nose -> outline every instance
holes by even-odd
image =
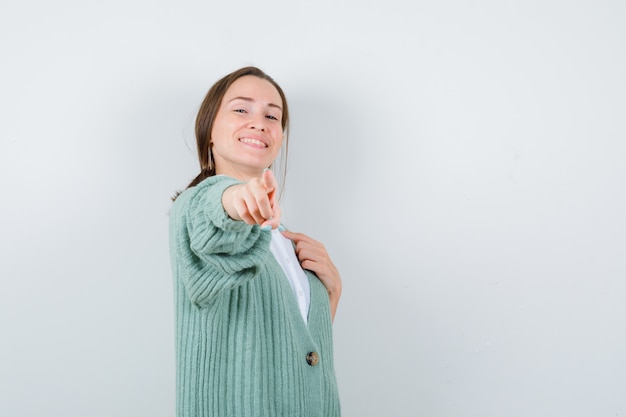
[[[250,128],[261,131],[265,131],[266,126],[265,125],[265,118],[263,117],[254,117],[250,122]]]

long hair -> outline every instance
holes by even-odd
[[[197,147],[198,158],[200,166],[200,172],[189,184],[186,188],[190,188],[198,184],[205,179],[215,175],[215,164],[212,158],[210,150],[212,146],[211,137],[214,121],[221,104],[222,100],[228,89],[236,80],[244,76],[254,76],[268,81],[277,89],[282,101],[282,114],[281,123],[284,135],[284,144],[281,150],[282,180],[284,187],[284,179],[286,175],[287,163],[289,118],[289,112],[286,97],[281,87],[268,75],[259,68],[252,66],[244,67],[232,72],[216,82],[210,89],[204,99],[197,114],[195,124],[195,132]],[[181,192],[177,192],[171,200],[175,200]]]

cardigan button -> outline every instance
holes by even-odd
[[[307,363],[311,366],[316,366],[319,362],[319,357],[317,353],[315,352],[309,352],[306,357],[306,359]]]

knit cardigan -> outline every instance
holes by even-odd
[[[306,270],[310,285],[311,300],[307,323],[303,320],[288,279],[270,251],[271,232],[231,219],[224,210],[221,201],[222,192],[239,181],[225,176],[213,176],[181,193],[173,204],[170,215],[170,252],[175,291],[177,417],[336,417],[340,415],[338,393],[333,364],[332,333],[329,300],[326,289],[315,275]]]

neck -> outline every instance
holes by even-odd
[[[247,183],[250,179],[261,177],[263,173],[263,169],[260,170],[256,168],[226,167],[221,167],[218,165],[216,165],[216,175],[225,175],[239,180]]]

